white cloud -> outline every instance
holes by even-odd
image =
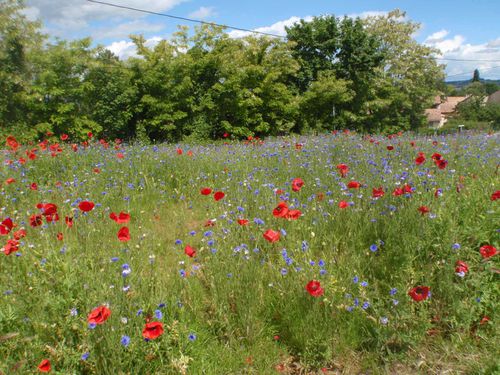
[[[217,14],[214,7],[206,7],[202,6],[197,10],[189,14],[188,17],[197,19],[201,20],[206,19],[210,17],[214,17]]]
[[[137,21],[126,22],[118,25],[114,27],[98,28],[92,31],[91,38],[98,39],[107,39],[105,38],[113,39],[117,39],[124,38],[132,34],[137,33],[141,34],[151,32],[158,32],[164,29],[164,25],[145,22],[140,20],[135,20]]]
[[[437,60],[441,63],[446,64],[446,72],[450,80],[471,79],[474,69],[478,69],[482,78],[500,79],[500,68],[494,68],[500,66],[500,37],[484,43],[478,44],[465,43],[466,39],[461,35],[449,36],[448,30],[442,30],[432,34],[424,40],[424,44],[437,48],[441,52],[438,57],[451,60]],[[462,60],[479,60],[477,61],[453,61],[453,59]],[[489,60],[487,61],[478,61],[480,60]]]
[[[302,19],[306,22],[312,21],[313,17],[311,16],[300,17],[296,16],[293,16],[285,20],[279,21],[269,26],[262,27],[254,29],[256,31],[268,33],[282,36],[286,36],[286,32],[285,27],[289,27],[297,23]],[[363,19],[369,17],[382,16],[387,15],[388,12],[384,11],[367,11],[365,12],[345,15],[350,18],[356,18],[358,17]],[[239,38],[250,35],[250,32],[241,31],[237,30],[233,30],[228,33],[231,37],[235,38]]]
[[[364,19],[370,17],[374,17],[385,16],[389,13],[386,11],[365,11],[365,12],[349,14],[348,13],[347,17],[352,18],[358,18]]]
[[[307,22],[311,21],[313,17],[310,16],[302,17],[293,16],[288,19],[283,21],[279,21],[269,26],[262,27],[254,29],[255,31],[273,34],[275,35],[286,36],[286,32],[285,27],[289,27],[293,25],[303,19]],[[253,33],[242,31],[237,30],[233,30],[228,32],[229,36],[235,38],[239,38],[247,36]]]
[[[135,11],[116,8],[114,7],[88,2],[84,0],[67,0],[63,1],[45,0],[26,0],[26,4],[28,9],[24,12],[39,17],[44,23],[48,24],[48,28],[51,34],[66,38],[73,33],[82,32],[89,34],[92,30],[89,30],[91,23],[97,21],[110,21],[110,25],[132,19],[144,18],[146,14]],[[157,12],[164,12],[187,0],[120,0],[119,4],[125,6]]]
[[[138,57],[136,46],[133,42],[125,40],[114,42],[109,45],[106,48],[118,56],[121,60],[125,60],[131,57]],[[153,38],[146,39],[145,44],[146,47],[151,48],[155,47],[163,38],[158,36],[151,37]]]

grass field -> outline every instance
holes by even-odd
[[[356,374],[489,374],[498,373],[498,324],[499,268],[496,252],[499,242],[499,136],[473,133],[439,137],[365,137],[344,132],[313,137],[268,139],[201,146],[178,145],[128,146],[92,141],[86,147],[56,140],[36,145],[19,145],[10,138],[2,154],[0,210],[0,256],[0,374],[26,374],[48,371],[55,374],[265,374],[281,373]]]

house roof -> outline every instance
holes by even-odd
[[[442,104],[441,102],[440,108],[441,112],[445,114],[448,113],[452,113],[454,112],[457,105],[462,102],[468,98],[468,96],[450,96],[446,98],[446,99]]]
[[[426,109],[425,112],[428,122],[437,122],[441,121],[441,110],[439,109]]]
[[[487,99],[486,103],[500,103],[500,90],[497,91],[487,97]]]
[[[436,95],[433,100],[433,104],[436,105],[442,104],[441,103],[441,97],[440,95]]]

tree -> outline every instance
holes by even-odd
[[[381,51],[378,37],[367,32],[361,19],[353,19],[346,17],[340,19],[333,16],[324,16],[322,17],[315,17],[309,22],[302,20],[298,23],[286,28],[288,40],[295,42],[292,46],[294,57],[298,60],[300,67],[295,83],[300,93],[305,93],[319,77],[322,72],[334,72],[336,78],[344,80],[355,95],[353,100],[342,102],[340,110],[341,112],[350,114],[349,127],[362,128],[369,113],[366,103],[373,98],[372,84],[375,77],[377,68],[381,68],[383,60],[383,51]]]
[[[28,109],[28,104],[31,94],[31,79],[33,71],[33,66],[30,60],[31,56],[36,55],[41,48],[44,37],[39,31],[41,25],[37,22],[30,21],[21,13],[24,3],[20,0],[8,0],[0,2],[0,129],[0,133],[7,133],[16,128],[16,133],[20,134],[29,130],[30,113]]]
[[[475,69],[473,75],[472,82],[478,82],[480,81],[480,77],[479,70],[477,69]]]
[[[442,65],[438,65],[433,57],[438,50],[419,44],[412,36],[419,30],[420,24],[405,20],[406,14],[399,10],[394,10],[383,16],[368,17],[364,21],[367,31],[378,38],[381,42],[381,48],[384,53],[384,63],[378,70],[377,80],[373,87],[376,92],[374,96],[381,100],[385,100],[389,105],[377,105],[374,110],[380,124],[389,123],[394,119],[400,119],[397,126],[393,130],[415,129],[425,123],[424,109],[429,107],[433,97],[438,94],[438,89],[444,79],[444,70]],[[371,127],[380,130],[383,128],[374,122]]]

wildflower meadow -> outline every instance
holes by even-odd
[[[13,134],[2,142],[0,178],[0,374],[324,374],[433,373],[498,374],[499,223],[499,134],[458,134],[432,137],[406,134],[367,136],[346,131],[310,136],[222,141],[203,145],[182,144],[128,145],[118,141],[97,140],[89,132],[87,141],[75,144],[70,137],[49,135],[39,143],[21,144]]]

